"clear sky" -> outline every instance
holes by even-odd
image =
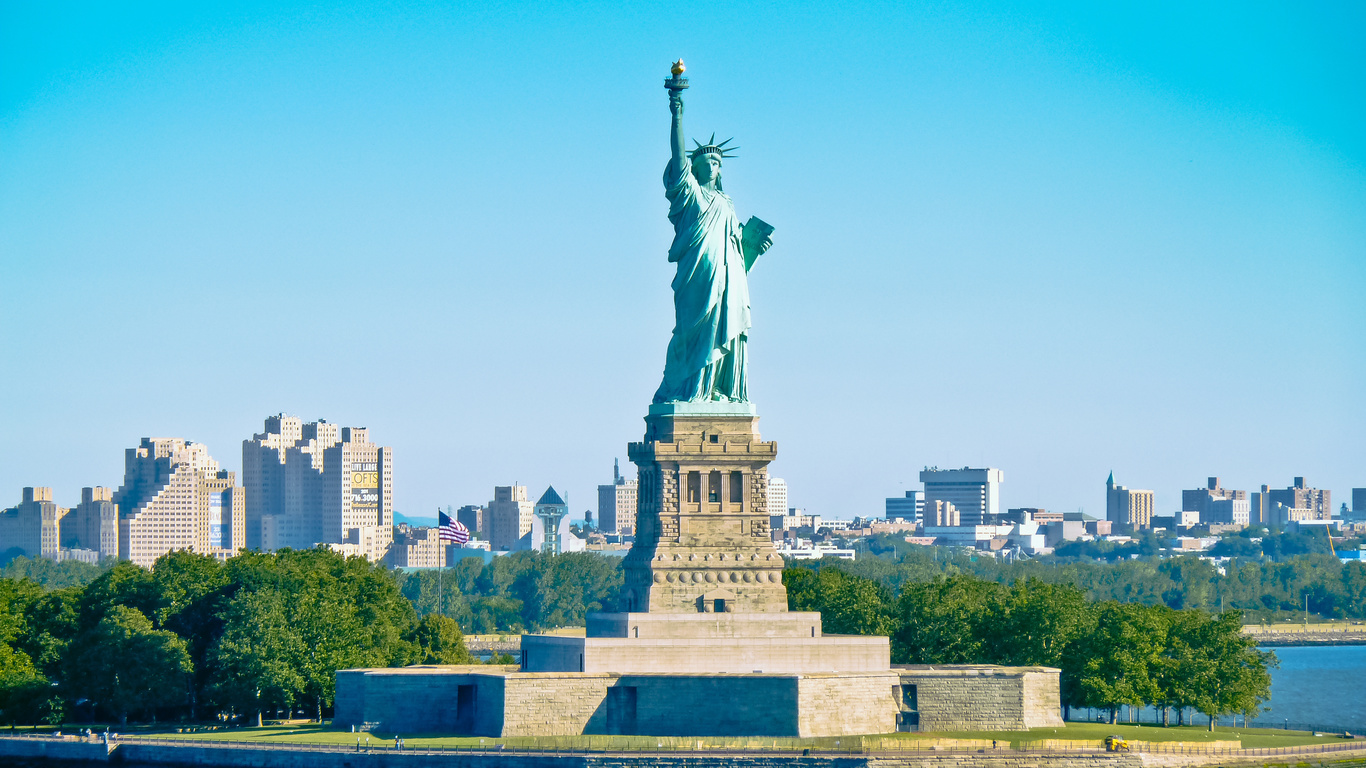
[[[1286,487],[1297,474],[1344,502],[1366,479],[1366,13],[1361,3],[641,3],[255,3],[3,3],[0,17],[0,505],[16,503],[23,485],[54,485],[58,503],[76,504],[82,485],[120,485],[124,450],[148,435],[201,440],[227,469],[240,470],[242,442],[276,412],[364,427],[394,451],[397,512],[488,501],[496,484],[555,485],[580,515],[642,428],[672,324],[668,226],[661,176],[668,154],[667,65],[681,55],[689,66],[685,126],[692,136],[735,137],[742,150],[722,171],[741,218],[756,214],[776,226],[775,245],[754,267],[750,389],[794,504],[825,515],[881,514],[884,497],[915,487],[923,465],[1001,467],[1004,504],[1104,514],[1104,478],[1156,491],[1159,513],[1179,508],[1180,492],[1218,474],[1230,488]]]

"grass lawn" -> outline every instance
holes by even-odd
[[[1096,741],[1116,734],[1130,740],[1157,742],[1198,742],[1240,740],[1245,748],[1289,747],[1309,744],[1342,742],[1342,738],[1335,736],[1316,737],[1310,732],[1276,730],[1270,729],[1217,727],[1212,733],[1204,726],[1163,727],[1154,725],[1112,724],[1069,722],[1062,728],[1043,728],[1022,732],[961,732],[933,734],[939,737],[969,739],[1010,739],[1014,744],[1048,739]]]
[[[1194,742],[1240,740],[1245,748],[1289,747],[1309,744],[1341,742],[1337,736],[1314,737],[1313,733],[1264,729],[1218,728],[1211,733],[1204,726],[1166,727],[1148,725],[1114,725],[1073,722],[1059,728],[1034,729],[1026,732],[960,732],[896,734],[875,738],[902,741],[945,739],[995,740],[1014,745],[1048,739],[1097,742],[1110,735],[1119,735],[1131,740],[1145,741]],[[573,749],[695,749],[697,745],[783,749],[859,747],[862,737],[830,738],[743,738],[727,737],[695,738],[628,736],[581,736],[493,738],[442,736],[403,735],[409,748],[471,746],[505,744],[509,747],[531,747]],[[193,733],[177,733],[172,730],[127,730],[128,735],[175,739],[282,742],[289,743],[354,745],[359,737],[363,744],[367,735],[373,747],[392,746],[393,734],[359,734],[315,725],[280,725],[260,728],[239,728]]]

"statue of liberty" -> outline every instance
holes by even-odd
[[[682,90],[688,87],[681,59],[672,66],[673,79],[666,80],[672,117],[671,140],[672,155],[664,175],[665,194],[670,203],[669,218],[676,230],[667,258],[678,266],[672,283],[676,321],[668,347],[662,382],[652,402],[747,402],[746,342],[751,320],[747,275],[755,260],[771,246],[772,227],[754,217],[741,226],[732,201],[723,191],[721,181],[722,159],[732,157],[729,140],[716,144],[715,137],[687,152],[684,139]]]

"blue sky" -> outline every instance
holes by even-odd
[[[524,4],[4,4],[0,19],[0,503],[29,485],[54,485],[58,502],[74,505],[83,485],[119,485],[124,451],[146,435],[199,439],[227,469],[240,469],[240,443],[275,411],[371,428],[372,438],[396,450],[396,509],[407,514],[490,499],[494,484],[556,485],[580,514],[642,426],[672,324],[662,170],[668,153],[667,64],[680,55],[689,63],[686,126],[691,135],[735,136],[742,150],[723,172],[741,219],[757,214],[777,227],[774,247],[752,271],[751,391],[795,504],[825,515],[880,514],[883,498],[916,486],[920,467],[994,466],[1005,470],[1004,504],[1104,513],[1103,480],[1156,490],[1159,512],[1179,507],[1179,491],[1219,474],[1231,488],[1284,487],[1298,474],[1344,501],[1366,481],[1366,15],[1361,4],[1162,3]]]

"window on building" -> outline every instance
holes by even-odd
[[[733,471],[730,475],[729,502],[735,504],[743,503],[743,474],[739,471]]]
[[[689,502],[696,503],[700,501],[700,472],[694,471],[688,473],[687,480],[687,498]]]
[[[721,484],[721,473],[717,470],[713,470],[709,473],[708,482],[708,502],[713,503],[720,502]]]

